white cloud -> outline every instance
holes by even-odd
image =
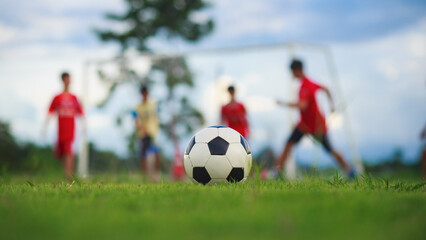
[[[38,5],[41,5],[43,9],[50,9],[53,11],[62,12],[60,11],[71,9],[114,9],[121,10],[123,5],[123,1],[121,0],[110,0],[106,1],[102,0],[93,0],[89,1],[85,0],[61,1],[55,0],[38,0]]]
[[[7,42],[13,41],[15,38],[17,34],[17,33],[16,29],[9,27],[5,25],[0,22],[0,44]]]
[[[408,36],[408,38],[407,47],[411,54],[416,57],[426,57],[426,34],[415,33]]]
[[[377,66],[378,70],[388,79],[392,80],[396,80],[399,78],[400,74],[399,68],[396,64],[396,63],[388,59],[380,59],[379,61],[378,59]]]
[[[104,19],[105,12],[121,12],[124,8],[125,4],[121,0],[107,1],[80,1],[82,0],[71,1],[37,0],[30,3],[19,1],[10,2],[5,5],[13,13],[13,21],[0,23],[0,44],[8,43],[10,45],[17,43],[31,44],[37,41],[52,42],[56,43],[69,41],[77,36],[86,36],[95,35],[91,32],[91,28],[97,26],[111,26],[116,27],[117,24],[107,23]]]
[[[424,102],[426,102],[425,88],[426,69],[422,66],[426,66],[426,57],[422,54],[422,46],[419,39],[426,38],[425,24],[422,22],[410,28],[382,38],[366,42],[341,45],[335,47],[336,58],[342,74],[342,80],[343,90],[347,99],[354,98],[348,108],[354,128],[355,135],[362,149],[367,149],[372,145],[382,146],[375,151],[370,151],[370,157],[378,157],[374,153],[381,154],[392,151],[396,145],[407,151],[408,156],[413,158],[418,153],[416,149],[419,145],[418,134],[424,124],[426,109]],[[387,150],[382,148],[388,146]]]
[[[300,20],[300,14],[294,14],[290,13],[282,14],[277,14],[273,4],[266,4],[262,1],[241,1],[220,1],[214,2],[217,14],[215,17],[216,23],[215,36],[220,36],[224,38],[231,39],[240,36],[251,34],[279,33],[294,25],[294,22]],[[234,7],[238,5],[238,9]]]

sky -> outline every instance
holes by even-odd
[[[331,48],[336,64],[344,99],[348,104],[346,110],[349,117],[358,151],[368,162],[376,162],[390,156],[396,148],[401,148],[407,161],[416,161],[421,148],[420,133],[426,122],[426,1],[382,1],[294,0],[278,1],[216,0],[211,2],[211,8],[192,17],[202,20],[211,17],[215,22],[214,33],[193,45],[177,39],[170,43],[160,37],[149,41],[149,45],[156,51],[168,52],[293,42],[320,44]],[[10,123],[13,132],[20,140],[52,144],[55,138],[54,125],[50,126],[47,139],[41,138],[41,130],[49,102],[61,89],[59,74],[65,70],[71,72],[73,79],[72,90],[81,98],[84,79],[83,65],[89,60],[112,59],[120,48],[112,43],[101,43],[92,30],[98,28],[113,27],[119,29],[124,27],[104,20],[105,12],[121,13],[125,8],[123,0],[100,1],[4,0],[0,2],[0,119]],[[254,151],[270,144],[278,153],[289,133],[291,122],[297,120],[297,113],[275,107],[272,99],[290,99],[296,90],[287,91],[291,82],[287,68],[290,53],[283,48],[264,51],[208,56],[192,56],[188,59],[196,74],[196,87],[190,97],[207,117],[207,124],[217,124],[217,106],[211,100],[218,85],[232,82],[239,87],[238,98],[248,106],[253,133],[251,141]],[[112,150],[122,155],[126,154],[124,135],[133,129],[129,121],[121,128],[115,128],[115,116],[136,104],[139,99],[135,86],[127,84],[119,88],[105,109],[100,109],[93,107],[106,93],[105,86],[93,79],[89,85],[91,90],[87,108],[89,137],[99,148]],[[305,61],[308,75],[317,81],[330,87],[336,96],[337,88],[332,84],[323,55],[314,49],[299,49],[294,53]],[[318,159],[316,164],[327,166],[333,165],[333,161],[307,139],[294,151],[297,161],[302,164],[312,164],[312,158]],[[339,120],[331,125],[330,134],[334,145],[343,151],[345,156],[350,157],[350,149],[344,128]],[[319,96],[323,111],[328,115],[328,107],[323,95]],[[153,94],[159,98],[163,93],[159,90]],[[138,66],[144,65],[144,58]],[[143,72],[146,66],[138,69]]]

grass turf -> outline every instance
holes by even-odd
[[[349,182],[336,175],[330,180],[309,177],[296,182],[278,181],[268,181],[264,182],[252,180],[242,184],[228,184],[212,186],[203,186],[190,183],[174,183],[166,182],[158,184],[140,183],[139,179],[117,179],[106,181],[101,177],[72,183],[37,179],[0,182],[0,239],[7,239],[154,239],[344,239],[426,239],[426,196],[424,183],[373,178],[368,176]]]

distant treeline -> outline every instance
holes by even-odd
[[[51,146],[40,146],[33,143],[21,143],[11,134],[9,124],[0,120],[0,174],[5,173],[23,172],[28,173],[42,173],[52,171],[62,171],[61,162],[54,158],[53,150]],[[100,173],[107,172],[111,173],[124,172],[135,172],[139,171],[139,162],[136,153],[131,156],[124,158],[110,151],[98,150],[92,142],[89,146],[89,157],[90,171],[93,173]],[[420,175],[421,170],[420,161],[409,165],[405,164],[403,160],[403,154],[401,150],[396,149],[393,155],[386,159],[382,159],[379,164],[364,166],[367,172],[375,174],[384,174],[398,172],[409,172]],[[258,165],[264,167],[271,167],[275,158],[272,149],[266,148],[253,157]],[[170,172],[171,160],[162,155],[162,172]],[[305,172],[317,171],[311,167],[301,166],[299,168]]]
[[[51,146],[40,146],[33,143],[23,143],[18,141],[11,133],[9,124],[8,124],[0,120],[0,173],[12,173],[16,172],[37,173],[37,172],[41,173],[51,171],[62,171],[61,162],[54,158],[53,150]],[[124,171],[129,170],[129,166],[126,164],[128,159],[124,159],[111,152],[97,150],[93,144],[90,144],[90,169],[95,172],[116,171]]]

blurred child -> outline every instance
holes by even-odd
[[[246,109],[242,103],[236,101],[235,94],[235,86],[229,86],[228,91],[230,95],[230,102],[222,107],[221,112],[221,120],[223,125],[231,128],[235,130],[240,133],[246,140],[249,136],[249,125],[247,119]]]
[[[157,109],[157,103],[149,98],[149,92],[147,86],[142,86],[140,90],[142,97],[142,102],[136,106],[136,116],[135,120],[136,132],[139,139],[140,145],[140,160],[141,168],[142,172],[148,176],[152,180],[159,181],[160,177],[160,161],[159,152],[157,148],[154,144],[155,137],[159,131],[159,125]]]
[[[63,92],[55,96],[52,101],[49,108],[44,131],[46,130],[50,119],[55,113],[58,117],[58,136],[55,148],[55,156],[60,159],[62,159],[64,170],[67,177],[71,177],[71,175],[74,171],[75,166],[74,155],[72,149],[72,145],[74,140],[75,126],[75,116],[83,116],[83,109],[75,95],[74,95],[69,92],[69,88],[71,79],[69,73],[65,72],[61,74],[61,78],[64,88]]]
[[[282,153],[277,160],[276,165],[276,171],[275,175],[278,176],[278,174],[282,169],[294,145],[296,145],[305,134],[311,135],[313,138],[321,143],[326,151],[332,155],[340,166],[348,175],[351,179],[355,177],[355,172],[351,166],[345,161],[340,153],[334,150],[328,139],[326,124],[324,116],[319,111],[315,95],[318,90],[324,91],[326,93],[332,107],[332,111],[334,111],[334,105],[332,97],[329,90],[325,87],[313,82],[305,76],[303,69],[303,63],[299,60],[293,60],[290,66],[293,76],[301,82],[299,93],[299,100],[296,102],[283,102],[278,100],[277,103],[284,106],[298,109],[300,112],[300,121],[294,129],[287,142]]]

